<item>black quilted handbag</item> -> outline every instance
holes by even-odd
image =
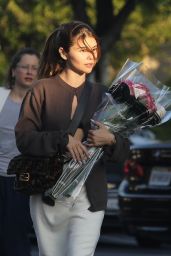
[[[54,185],[60,176],[62,172],[63,166],[63,157],[61,156],[47,157],[37,157],[21,155],[14,157],[10,162],[7,170],[7,174],[11,175],[13,174],[17,175],[15,177],[14,187],[15,191],[17,191],[30,195],[41,193],[42,193],[46,190]]]

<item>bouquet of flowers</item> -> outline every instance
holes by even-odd
[[[142,63],[138,63],[127,60],[126,62],[112,83],[107,92],[104,96],[100,105],[96,113],[94,113],[92,120],[92,128],[95,129],[94,120],[102,123],[113,132],[121,133],[121,135],[127,137],[139,129],[146,127],[152,127],[160,125],[171,118],[171,93],[170,88],[160,83],[155,77],[152,77],[150,73],[142,72],[141,69]],[[94,165],[103,154],[103,147],[92,147],[88,149],[91,158],[81,165],[70,159],[64,166],[63,172],[61,176],[54,186],[45,192],[45,196],[53,200],[57,199],[62,200],[67,197],[71,196],[76,197],[81,189]]]

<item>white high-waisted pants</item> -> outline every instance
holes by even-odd
[[[37,238],[39,250],[39,256],[93,256],[95,251],[96,246],[100,235],[100,230],[104,215],[104,211],[92,212],[88,210],[90,204],[87,197],[85,187],[83,187],[79,195],[76,200],[70,198],[65,201],[67,202],[56,202],[54,206],[49,206],[43,203],[40,195],[31,196],[30,201],[30,205],[31,215],[33,223]]]

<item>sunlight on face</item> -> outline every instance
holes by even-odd
[[[84,39],[80,38],[78,38],[76,42],[75,41],[77,49],[83,52],[88,52],[92,54],[95,61],[97,61],[98,50],[97,47],[97,43],[95,38],[91,36],[86,36]]]
[[[66,63],[66,68],[71,69],[75,72],[79,74],[87,74],[91,73],[98,60],[99,53],[98,49],[98,45],[96,40],[93,36],[85,34],[81,35],[79,34],[73,38],[73,42],[71,47],[70,48],[68,53],[66,53],[67,60]]]

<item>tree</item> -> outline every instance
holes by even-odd
[[[145,54],[157,48],[156,43],[159,48],[159,33],[156,39],[156,25],[160,24],[161,25],[162,17],[170,20],[167,25],[160,34],[160,41],[167,41],[170,33],[164,33],[164,31],[168,31],[171,27],[169,24],[171,20],[169,17],[171,10],[170,6],[171,2],[170,0],[163,1],[161,0],[142,1],[132,0],[119,1],[115,0],[96,0],[92,5],[92,1],[80,0],[81,1],[74,0],[70,0],[75,19],[81,20],[88,23],[95,28],[98,35],[101,39],[102,51],[102,57],[96,70],[96,80],[103,81],[107,81],[106,72],[105,73],[106,68],[109,64],[108,59],[108,54],[114,58],[110,59],[110,63],[116,58],[115,64],[121,63],[122,61],[122,56],[131,55],[139,55],[140,59],[142,57],[141,53]],[[95,9],[96,18],[94,24],[94,16],[91,20],[88,14],[88,8],[90,8],[90,2],[91,4],[91,8]],[[145,44],[143,39],[146,39]],[[149,37],[151,32],[151,38]]]
[[[104,79],[105,69],[106,63],[105,58],[108,51],[120,38],[124,25],[129,17],[130,13],[132,13],[136,6],[137,0],[130,0],[124,1],[124,3],[117,14],[115,14],[115,1],[109,0],[95,0],[96,16],[96,20],[95,29],[98,35],[101,39],[102,57],[96,69],[96,80],[102,81],[106,79]],[[85,0],[79,0],[81,1],[74,0],[70,0],[73,11],[75,19],[81,20],[85,22],[90,23],[90,20],[86,11],[87,3]],[[93,26],[93,24],[89,25]]]
[[[169,43],[169,37],[171,26],[171,0],[117,0],[40,0],[32,0],[28,1],[20,0],[10,0],[8,1],[0,0],[0,27],[1,31],[0,36],[0,80],[2,80],[8,61],[18,48],[24,46],[32,46],[41,51],[44,42],[48,34],[60,23],[76,19],[89,23],[95,30],[101,40],[102,50],[102,56],[101,60],[97,66],[95,74],[96,80],[109,83],[114,75],[128,57],[140,60],[145,56],[159,52],[159,47],[164,43]]]
[[[0,31],[1,29],[0,38],[0,80],[2,81],[6,72],[7,67],[12,55],[21,47],[35,47],[36,49],[41,51],[46,38],[51,31],[62,22],[68,21],[72,19],[72,13],[70,7],[66,5],[65,1],[48,0],[31,0],[27,1],[23,0],[11,0],[7,1],[3,0],[0,0]]]
[[[95,71],[95,79],[109,85],[111,81],[125,61],[128,58],[138,61],[152,56],[160,69],[157,75],[161,74],[164,69],[164,78],[168,73],[167,82],[171,84],[170,67],[171,42],[170,38],[171,24],[171,0],[103,0],[31,0],[27,1],[23,0],[0,0],[0,79],[1,85],[11,57],[20,47],[31,46],[41,51],[46,38],[60,23],[69,21],[73,19],[81,20],[91,25],[95,30],[101,40],[102,50],[102,57]],[[156,132],[161,133],[160,126]],[[168,123],[168,132],[171,126]],[[156,72],[159,70],[155,67]]]

